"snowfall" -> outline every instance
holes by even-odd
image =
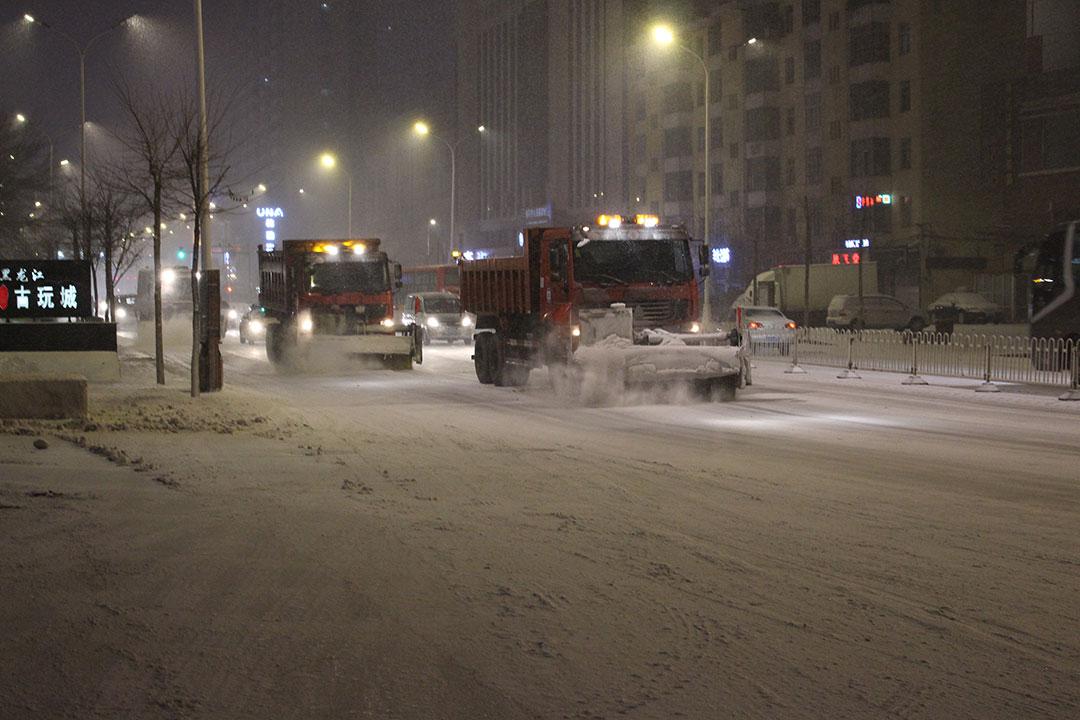
[[[277,373],[267,364],[262,346],[242,346],[231,336],[224,345],[227,390],[195,401],[187,397],[183,350],[170,354],[167,387],[154,387],[152,362],[135,348],[124,351],[122,384],[92,388],[92,416],[83,423],[3,423],[0,434],[0,717],[5,718],[624,718],[1080,718],[1080,403],[1059,402],[1056,393],[1012,386],[997,394],[976,394],[973,383],[932,377],[927,387],[903,386],[899,375],[864,373],[860,380],[838,380],[835,370],[810,367],[806,376],[786,375],[783,359],[755,361],[754,384],[728,403],[631,401],[590,408],[554,393],[544,370],[520,390],[479,385],[473,374],[469,348],[431,346],[424,365],[409,373],[345,368],[318,374]]]

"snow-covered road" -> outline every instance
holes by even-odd
[[[150,714],[202,717],[589,718],[982,718],[1077,717],[1080,707],[1080,407],[1038,394],[975,395],[969,387],[902,388],[896,375],[841,382],[824,368],[796,378],[763,361],[750,388],[735,403],[584,408],[556,398],[542,372],[522,391],[478,385],[465,348],[430,348],[426,364],[412,373],[377,371],[300,376],[276,374],[258,347],[225,347],[229,393],[214,402],[268,410],[283,429],[251,435],[116,433],[114,440],[174,471],[180,487],[109,500],[112,514],[82,520],[77,539],[99,549],[93,562],[117,569],[104,589],[89,581],[82,591],[118,613],[99,622],[120,628],[103,642],[141,689],[103,692],[114,709],[139,710],[146,698],[167,697]],[[85,690],[77,710],[105,716],[97,696]],[[112,549],[106,539],[120,527],[128,540]],[[22,700],[23,707],[52,708],[37,697]]]

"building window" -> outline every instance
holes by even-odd
[[[836,65],[830,67],[829,76],[829,80],[830,84],[835,84],[839,83],[840,79],[840,67]]]
[[[727,105],[729,110],[734,110],[738,109],[738,98],[737,94],[732,94],[728,96],[728,101]]]
[[[637,121],[646,121],[647,108],[643,100],[637,107],[635,116]]]
[[[828,27],[829,31],[834,31],[839,30],[840,26],[840,14],[837,10],[829,14]]]
[[[647,148],[647,137],[643,135],[636,137],[636,147],[637,157],[639,161],[644,161],[647,157],[648,153]]]
[[[888,24],[884,22],[871,22],[860,26],[852,27],[850,31],[849,58],[849,65],[853,67],[874,62],[888,62],[890,58],[890,37]]]
[[[912,167],[912,138],[902,138],[900,144],[900,168],[906,170]]]
[[[805,27],[820,22],[821,14],[821,0],[802,0],[802,22]]]
[[[738,190],[732,190],[729,195],[729,207],[738,207],[740,203],[740,195]]]
[[[818,146],[809,149],[807,153],[807,162],[806,175],[808,184],[817,185],[821,184],[823,167],[822,154],[822,148]]]
[[[804,44],[804,79],[808,80],[813,79],[820,78],[822,65],[821,40],[814,40]]]
[[[911,84],[909,80],[905,80],[900,82],[900,112],[907,112],[911,110]]]
[[[746,182],[745,187],[748,192],[765,191],[775,191],[780,189],[780,159],[776,157],[757,157],[746,159]]]
[[[904,56],[911,52],[911,26],[907,23],[900,23],[898,33],[898,49],[899,55]]]
[[[807,133],[815,133],[820,132],[821,126],[821,98],[820,93],[814,93],[805,95],[805,129]]]
[[[912,226],[913,222],[913,205],[910,197],[905,196],[901,198],[900,209],[900,219],[901,227],[908,228]]]
[[[782,25],[783,34],[791,34],[794,29],[794,5],[788,5],[783,8]]]
[[[710,103],[717,103],[723,98],[722,74],[719,72],[714,70],[710,74],[709,86],[710,96]]]
[[[668,112],[689,112],[694,109],[693,94],[693,89],[691,83],[685,82],[671,83],[663,89],[663,96],[664,110]]]
[[[795,107],[789,107],[786,111],[786,131],[787,135],[791,136],[795,134]]]
[[[709,141],[710,149],[718,149],[723,147],[723,118],[719,117],[710,117],[710,134]]]
[[[891,175],[891,142],[889,138],[864,138],[851,141],[850,148],[850,173],[852,177],[876,177]]]
[[[745,92],[747,94],[779,90],[779,70],[778,61],[773,56],[748,60],[745,64],[745,72],[744,76]]]
[[[888,81],[868,81],[850,86],[850,97],[851,119],[857,121],[870,119],[887,118],[890,114],[890,85]]]
[[[842,178],[838,176],[832,176],[830,182],[830,190],[833,195],[843,195],[843,187]]]
[[[840,139],[842,136],[842,122],[838,120],[834,120],[830,122],[829,136],[833,140]]]
[[[663,149],[663,154],[665,158],[673,158],[693,155],[693,150],[691,140],[691,129],[688,127],[678,127],[664,130]]]
[[[720,195],[723,191],[724,183],[723,168],[722,164],[713,164],[712,167],[711,189],[713,196]]]
[[[698,172],[698,179],[697,196],[702,198],[705,194],[705,172]]]
[[[791,186],[795,185],[796,165],[794,157],[788,157],[786,163],[786,185]]]
[[[734,45],[729,48],[729,61],[737,61],[738,57],[739,45]]]
[[[738,159],[739,155],[739,147],[738,143],[730,143],[729,148],[729,157],[732,159]]]
[[[660,163],[658,158],[651,158],[650,161],[650,171],[655,172],[659,171],[660,167]]]
[[[705,127],[698,127],[697,130],[698,137],[697,140],[697,149],[702,152],[705,148]]]
[[[778,107],[762,107],[746,111],[745,116],[745,133],[747,142],[760,142],[780,139],[780,112]]]
[[[877,205],[870,207],[856,210],[852,205],[850,220],[850,227],[864,233],[877,232],[886,233],[892,231],[892,205]]]
[[[790,85],[795,82],[795,57],[787,57],[785,60],[785,83]]]
[[[708,33],[709,51],[710,56],[719,55],[722,51],[722,29],[720,21],[716,21],[710,28]]]
[[[649,117],[649,122],[651,129],[658,129],[659,123],[658,115],[654,114]]]
[[[787,221],[787,232],[789,240],[793,242],[797,239],[798,235],[797,226],[797,214],[795,208],[788,208],[786,213]]]
[[[693,173],[690,171],[684,171],[664,174],[664,197],[665,201],[674,202],[684,202],[693,200]]]

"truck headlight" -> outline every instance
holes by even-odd
[[[574,326],[571,331],[571,336],[577,338],[581,337],[582,332],[580,326]]]
[[[256,335],[260,335],[264,332],[265,328],[264,324],[258,320],[251,320],[248,327],[250,333]]]
[[[117,308],[115,314],[117,320],[123,320],[127,318],[127,311],[123,308]]]
[[[299,327],[300,332],[304,334],[312,334],[314,329],[314,322],[311,315],[305,315],[300,318]]]
[[[234,309],[230,309],[228,312],[228,319],[236,321],[239,317],[238,312]]]
[[[473,326],[473,321],[471,317],[467,315],[464,315],[461,321],[461,326],[467,328]]]
[[[696,334],[701,332],[701,327],[698,322],[693,322],[690,327],[690,333]]]
[[[428,317],[426,321],[426,325],[431,328],[435,328],[440,326],[440,323],[437,317]]]
[[[393,318],[386,318],[381,321],[381,325],[386,328],[393,328],[395,324]]]

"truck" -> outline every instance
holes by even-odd
[[[410,369],[414,362],[422,363],[422,345],[416,341],[415,333],[396,323],[393,296],[401,277],[401,265],[390,262],[378,239],[312,240],[297,239],[259,248],[259,303],[263,311],[268,359],[275,365],[304,366],[309,361],[338,357],[370,360],[394,369]]]
[[[462,305],[475,317],[473,368],[480,383],[501,386],[525,386],[533,369],[548,366],[554,382],[564,378],[571,389],[590,373],[626,387],[676,383],[689,384],[711,396],[729,400],[749,378],[749,366],[739,348],[731,346],[728,335],[702,333],[699,281],[691,251],[691,237],[683,226],[661,226],[656,216],[606,215],[589,225],[525,229],[522,257],[461,261]],[[703,274],[707,272],[708,247],[702,247],[699,262]]]
[[[178,316],[186,316],[190,320],[192,310],[191,269],[185,266],[165,267],[161,272],[162,302],[162,312],[163,320],[168,321]],[[154,271],[150,269],[140,269],[137,280],[136,311],[137,319],[142,322],[154,321]]]
[[[878,294],[877,263],[868,261],[860,264],[838,264],[816,263],[810,265],[809,322],[811,326],[824,324],[830,302],[835,295],[859,295],[859,276],[861,267],[863,295]],[[753,282],[732,304],[732,308],[747,307],[775,307],[788,317],[802,323],[806,307],[805,296],[806,265],[800,264],[778,266],[757,275],[757,292],[755,296]]]

